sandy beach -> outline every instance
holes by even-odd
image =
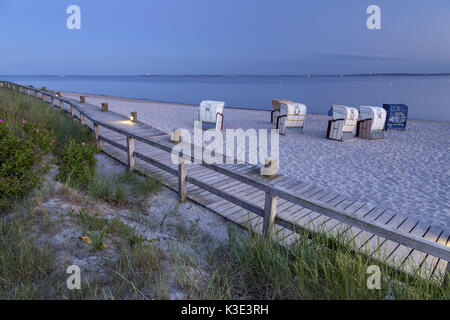
[[[356,199],[364,200],[391,208],[405,214],[446,227],[450,227],[450,123],[444,122],[409,120],[406,132],[388,131],[385,135],[385,140],[371,140],[355,139],[345,142],[339,142],[325,139],[328,116],[311,114],[306,117],[305,134],[280,136],[280,172],[323,188],[344,194]],[[174,128],[185,128],[192,131],[197,114],[197,106],[193,106],[96,95],[87,95],[87,102],[100,106],[102,102],[108,102],[110,110],[129,116],[131,111],[137,111],[139,120],[169,133]],[[270,129],[275,127],[270,122],[270,112],[253,110],[224,108],[224,128],[243,129],[253,128],[258,129],[263,128]],[[66,97],[79,98],[79,93],[63,93]]]

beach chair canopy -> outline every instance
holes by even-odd
[[[293,102],[292,100],[284,99],[274,99],[273,101],[272,99],[273,110],[277,110],[280,109],[281,103],[289,103]]]
[[[385,130],[405,130],[407,122],[408,114],[408,106],[401,104],[383,104],[383,108],[387,111],[387,116],[385,126]]]
[[[299,103],[286,103],[282,102],[280,108],[280,116],[286,116],[284,125],[286,128],[290,128],[303,127],[307,111],[306,105]]]
[[[203,101],[200,103],[198,115],[198,120],[202,122],[202,123],[211,124],[211,127],[215,127],[217,129],[221,129],[223,118],[223,110],[226,102],[216,101]]]
[[[371,119],[373,120],[371,128],[371,131],[382,130],[384,130],[387,112],[384,108],[372,106],[360,106],[360,119],[363,120]]]
[[[359,117],[359,113],[357,109],[352,107],[338,105],[334,105],[332,106],[333,114],[333,119],[336,120],[345,120],[344,123],[342,131],[345,132],[354,132],[356,128],[357,121]]]

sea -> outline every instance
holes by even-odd
[[[25,85],[32,85],[39,88],[45,86],[48,90],[77,92],[131,98],[144,99],[193,105],[197,105],[203,100],[217,100],[226,102],[226,107],[267,110],[272,110],[271,99],[288,99],[305,104],[309,113],[326,114],[333,104],[352,106],[380,106],[384,103],[401,103],[409,106],[409,119],[440,121],[450,122],[450,75],[319,75],[282,76],[230,75],[147,75],[130,76],[76,76],[72,75],[48,76],[0,76],[0,80],[6,80]]]

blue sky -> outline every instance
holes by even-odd
[[[111,75],[134,74],[273,74],[400,72],[450,72],[450,0],[370,0],[188,0],[77,0],[19,0],[0,0],[0,28],[2,32],[0,48],[0,74],[31,74],[92,74]],[[368,30],[366,26],[367,8],[371,3],[381,7],[381,30]],[[73,3],[81,7],[81,30],[66,29],[67,7]]]

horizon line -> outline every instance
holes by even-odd
[[[160,76],[173,77],[193,77],[197,76],[210,77],[315,77],[334,76],[338,77],[347,76],[395,76],[435,76],[450,75],[450,72],[430,73],[417,73],[397,72],[395,73],[353,73],[347,74],[343,73],[329,74],[279,74],[148,74],[113,74],[108,75],[102,74],[33,74],[20,74],[0,75],[0,77],[134,77],[138,76],[143,77],[156,77]]]

